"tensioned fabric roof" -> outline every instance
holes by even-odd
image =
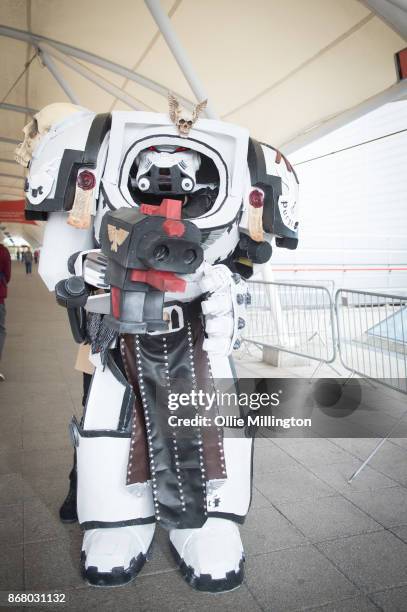
[[[291,151],[304,134],[311,134],[327,123],[392,88],[397,81],[393,55],[404,47],[407,19],[403,21],[403,0],[226,0],[161,0],[161,5],[170,18],[175,31],[220,118],[248,127],[254,137]],[[26,32],[89,52],[135,72],[194,102],[192,91],[143,0],[0,0],[0,24],[15,36]],[[23,168],[3,160],[12,160],[15,144],[3,139],[20,140],[28,114],[4,108],[8,104],[38,109],[52,102],[69,101],[67,96],[38,55],[15,84],[26,63],[38,52],[32,43],[0,35],[0,165],[0,200],[21,197],[22,181],[5,175],[24,176]],[[129,105],[103,90],[62,62],[52,45],[54,65],[80,104],[98,112],[130,109]],[[73,60],[128,94],[140,108],[159,111],[167,110],[166,96],[76,56]],[[51,41],[35,40],[46,47]]]

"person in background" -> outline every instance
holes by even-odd
[[[31,274],[32,272],[32,266],[33,256],[32,251],[28,248],[25,253],[24,259],[26,271],[26,274]]]
[[[5,323],[6,315],[5,300],[7,296],[7,286],[10,280],[11,274],[11,259],[9,251],[4,245],[0,244],[0,360],[1,362],[6,333]],[[0,371],[0,381],[4,381],[5,377]]]
[[[39,259],[39,251],[37,248],[34,252],[34,262],[37,266]]]
[[[16,255],[17,261],[20,261],[21,255],[20,249],[17,249]]]

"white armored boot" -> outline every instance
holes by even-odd
[[[88,583],[93,586],[110,587],[123,585],[134,579],[146,562],[153,537],[155,528],[155,524],[146,524],[109,528],[103,528],[87,530],[84,535],[81,554],[82,574]]]
[[[202,591],[220,592],[234,589],[242,583],[244,572],[244,552],[237,523],[242,523],[250,505],[251,489],[252,440],[247,438],[224,438],[224,447],[227,476],[226,482],[218,488],[211,487],[211,483],[208,484],[207,506],[208,518],[203,527],[196,529],[173,529],[169,534],[172,552],[186,581],[195,588]]]
[[[78,482],[78,516],[81,527],[85,530],[81,555],[82,575],[90,585],[107,587],[121,585],[133,580],[145,563],[153,539],[155,527],[154,508],[150,484],[126,486],[126,475],[130,444],[130,438],[116,431],[80,430],[74,423],[73,434],[77,448]]]
[[[243,582],[243,572],[244,554],[238,526],[234,521],[220,518],[208,518],[203,527],[198,529],[175,529],[170,532],[171,549],[184,577],[189,584],[198,590],[216,592],[227,591],[237,587]]]

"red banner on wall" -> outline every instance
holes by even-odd
[[[0,200],[0,222],[17,223],[32,224],[36,225],[35,221],[27,221],[24,214],[25,202],[24,200]]]
[[[399,80],[402,80],[407,79],[407,46],[406,48],[402,50],[396,54],[396,64],[398,72],[398,76]]]

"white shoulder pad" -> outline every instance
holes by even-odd
[[[53,127],[42,137],[34,151],[25,187],[26,195],[26,210],[30,218],[44,218],[44,214],[52,212],[68,211],[72,208],[77,184],[78,173],[86,169],[90,173],[94,175],[93,181],[99,183],[106,159],[106,152],[111,120],[110,114],[96,115],[89,111],[84,110],[75,114]],[[98,189],[94,190],[96,198]],[[101,170],[98,165],[103,166]]]
[[[276,236],[276,246],[292,249],[297,247],[298,239],[298,196],[299,188],[297,175],[290,163],[281,152],[270,146],[251,139],[249,145],[248,160],[249,182],[244,201],[245,215],[242,221],[250,224],[250,217],[259,216],[264,232]]]

